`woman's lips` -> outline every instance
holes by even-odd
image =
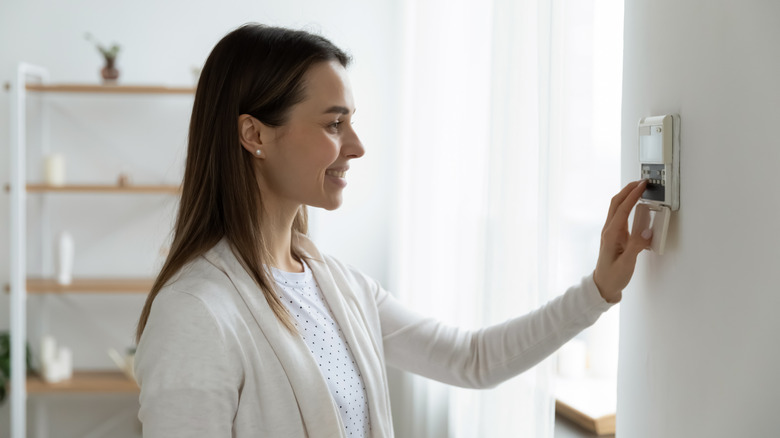
[[[345,176],[348,169],[329,169],[325,172],[327,180],[341,188],[346,187],[347,183]]]
[[[325,171],[326,175],[328,175],[340,178],[344,178],[346,174],[346,170],[332,170],[330,169]]]

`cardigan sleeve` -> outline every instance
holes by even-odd
[[[163,291],[155,298],[148,321],[136,351],[135,368],[136,378],[141,388],[139,418],[143,425],[143,435],[148,438],[203,437],[215,438],[232,436],[232,425],[237,409],[241,374],[227,352],[224,333],[204,302],[191,294],[173,289]]]
[[[602,313],[612,306],[601,297],[591,275],[584,278],[580,284],[572,287],[563,294],[533,312],[480,330],[470,331],[448,326],[429,318],[425,318],[409,310],[382,288],[377,293],[377,304],[379,312],[386,362],[392,366],[449,384],[470,388],[489,388],[523,372],[540,362],[581,331],[594,323]]]

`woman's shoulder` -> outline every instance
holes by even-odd
[[[235,314],[237,293],[234,285],[227,274],[204,256],[198,256],[180,269],[160,290],[155,300],[155,304],[159,304],[177,312],[186,311],[206,311],[218,320],[223,316]]]
[[[232,287],[228,277],[225,273],[216,267],[203,256],[199,256],[185,265],[161,288],[160,293],[175,291],[186,293],[203,298],[208,298],[214,295],[221,295],[226,288]]]
[[[226,382],[237,385],[233,378],[241,375],[235,347],[236,341],[231,334],[239,314],[228,279],[201,256],[186,265],[162,288],[154,299],[146,325],[137,347],[135,366],[136,377],[145,391],[155,391],[157,386],[170,385],[187,385],[186,378],[208,370],[204,379],[213,379],[215,375]]]
[[[381,301],[386,293],[384,289],[378,281],[360,269],[333,256],[329,255],[322,255],[322,263],[327,269],[345,297],[353,296],[365,304],[374,303]]]
[[[322,259],[326,266],[332,271],[336,271],[342,275],[348,277],[349,279],[363,283],[374,283],[373,279],[362,271],[353,265],[345,262],[334,256],[326,254],[322,254]]]

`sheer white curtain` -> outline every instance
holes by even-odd
[[[532,310],[593,270],[598,249],[599,232],[609,199],[619,184],[620,68],[622,29],[622,2],[615,0],[498,0],[479,2],[459,0],[405,1],[403,53],[403,122],[401,126],[399,203],[395,244],[398,297],[413,309],[456,325],[474,328],[496,323]],[[552,360],[547,361],[495,389],[484,391],[458,389],[407,375],[395,400],[396,435],[407,437],[550,437],[553,431]]]

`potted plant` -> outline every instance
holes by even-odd
[[[7,393],[7,382],[10,378],[10,332],[0,332],[0,404],[4,401]],[[26,352],[26,358],[27,372],[32,372],[31,363],[31,355],[29,345],[27,345]]]
[[[95,39],[90,33],[85,33],[85,40],[92,42],[104,58],[105,62],[105,66],[102,68],[101,73],[104,83],[105,84],[115,84],[119,76],[119,71],[115,66],[116,58],[120,50],[120,46],[114,42],[108,49]]]

